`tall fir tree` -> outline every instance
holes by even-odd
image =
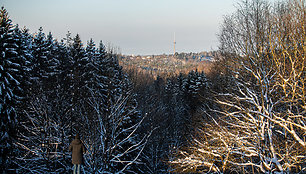
[[[14,155],[14,151],[13,143],[15,142],[17,133],[17,110],[16,105],[21,99],[20,95],[22,90],[21,84],[18,80],[22,73],[20,67],[21,67],[20,56],[18,56],[18,46],[16,43],[16,39],[14,36],[14,29],[10,19],[6,10],[3,6],[0,11],[0,76],[0,115],[1,113],[0,122],[0,164],[0,170],[6,173],[12,166]]]
[[[31,72],[33,64],[33,62],[32,64],[33,58],[31,50],[32,42],[32,36],[28,33],[28,29],[24,28],[25,29],[20,29],[17,24],[14,30],[14,34],[15,42],[17,46],[18,60],[20,64],[19,68],[20,72],[17,76],[18,82],[19,80],[21,87],[22,85],[22,90],[20,96],[22,96],[23,100],[26,100],[30,92],[30,89],[32,85],[31,76]]]
[[[96,72],[95,61],[97,56],[98,56],[94,41],[92,40],[94,39],[90,39],[90,41],[88,41],[85,51],[86,56],[88,59],[87,70],[87,74],[85,80],[87,90],[89,90],[95,88],[96,85],[94,83],[96,80]]]

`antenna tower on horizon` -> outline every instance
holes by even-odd
[[[173,55],[175,56],[176,50],[176,45],[175,32],[174,33],[174,43],[173,41],[174,45],[174,51]]]

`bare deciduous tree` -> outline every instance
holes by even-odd
[[[305,151],[306,147],[305,140],[306,135],[305,96],[305,22],[305,2],[301,0],[288,1],[284,3],[277,3],[273,6],[264,1],[258,0],[244,1],[238,6],[237,13],[225,18],[220,36],[221,49],[229,62],[229,67],[234,83],[232,93],[220,94],[216,102],[222,106],[223,110],[215,111],[223,115],[216,121],[204,126],[202,135],[196,137],[191,147],[181,153],[176,160],[171,161],[175,168],[188,171],[209,171],[222,172],[234,167],[241,171],[258,172],[305,172],[306,155]]]

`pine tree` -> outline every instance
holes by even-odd
[[[48,80],[46,84],[48,86],[52,88],[56,87],[51,84],[56,84],[56,77],[59,72],[57,69],[59,61],[58,59],[60,58],[57,54],[56,50],[57,51],[58,50],[57,47],[58,45],[56,41],[55,41],[51,32],[50,31],[46,38],[47,56],[47,70]]]
[[[192,112],[200,105],[200,94],[202,90],[209,87],[208,81],[204,73],[200,73],[197,71],[190,71],[186,79],[184,81],[183,89],[184,93],[184,97],[186,101]]]
[[[21,108],[23,112],[22,118],[20,121],[18,148],[20,152],[16,164],[19,164],[16,168],[16,173],[21,172],[28,173],[35,170],[38,173],[65,173],[67,166],[70,162],[65,156],[66,147],[69,142],[68,136],[70,129],[69,119],[68,115],[70,100],[67,89],[69,89],[69,84],[66,83],[67,69],[67,65],[68,53],[66,48],[61,44],[53,40],[52,36],[50,33],[46,40],[47,49],[46,49],[49,65],[48,69],[53,71],[46,71],[48,76],[46,78],[47,80],[35,78],[37,79],[33,82],[39,82],[39,88],[33,88],[28,96],[26,101]],[[37,91],[33,95],[32,93],[33,89]],[[30,77],[36,74],[29,74]]]
[[[96,56],[94,56],[93,63],[95,74],[95,90],[97,90],[99,97],[99,101],[101,102],[101,106],[104,113],[105,112],[107,111],[110,104],[109,102],[110,100],[109,90],[111,85],[111,78],[109,70],[110,71],[111,71],[109,67],[111,66],[109,56],[103,43],[100,41],[98,49],[96,51]]]
[[[20,58],[17,51],[18,47],[16,43],[16,39],[14,36],[14,32],[13,25],[10,23],[13,22],[9,19],[7,11],[2,7],[0,11],[0,63],[0,115],[1,113],[0,122],[0,157],[1,165],[0,170],[5,172],[10,168],[12,164],[12,160],[14,156],[13,143],[15,140],[17,132],[17,117],[16,104],[20,101],[21,97],[17,94],[21,94],[21,90],[20,82],[17,80],[20,75]]]
[[[88,59],[87,70],[85,80],[87,90],[96,90],[98,87],[96,83],[98,79],[97,77],[96,77],[98,73],[96,67],[97,69],[96,63],[95,61],[97,60],[98,52],[96,49],[94,41],[91,38],[90,40],[87,44],[85,51],[86,56]]]
[[[33,64],[33,62],[32,64],[33,58],[31,50],[32,44],[32,38],[30,34],[28,33],[28,29],[25,28],[21,30],[17,25],[14,30],[14,35],[15,41],[17,46],[18,60],[20,64],[19,71],[20,69],[20,73],[17,78],[20,83],[20,86],[22,86],[22,90],[20,96],[22,96],[24,101],[27,98],[30,92],[30,89],[32,85],[31,76],[31,72]]]
[[[71,127],[77,127],[77,128],[82,130],[82,128],[80,122],[81,122],[84,109],[83,106],[85,100],[87,96],[86,95],[87,93],[85,83],[86,73],[87,69],[86,66],[89,62],[87,57],[86,56],[84,47],[79,35],[78,34],[74,37],[72,45],[70,49],[70,58],[71,84],[70,88],[71,96],[71,110],[72,108],[71,117]]]
[[[21,127],[20,126],[20,122],[24,121],[25,114],[24,110],[26,110],[31,94],[32,83],[31,78],[32,63],[33,59],[31,52],[31,49],[32,41],[27,29],[24,29],[23,31],[19,29],[18,25],[17,25],[14,30],[14,36],[15,42],[17,46],[16,52],[18,53],[18,58],[15,60],[17,60],[19,65],[18,70],[19,73],[16,73],[16,78],[20,84],[18,90],[15,91],[20,98],[20,102],[16,105],[18,116],[17,121],[18,119],[18,131],[22,132],[23,131]]]

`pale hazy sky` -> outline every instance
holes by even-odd
[[[6,7],[13,22],[21,27],[25,26],[30,29],[31,33],[38,31],[39,27],[43,27],[45,33],[52,32],[55,38],[59,40],[64,37],[69,30],[74,36],[79,33],[84,43],[92,37],[97,44],[101,40],[105,43],[111,43],[116,46],[120,47],[123,54],[167,54],[173,52],[173,38],[175,32],[176,38],[176,48],[177,52],[195,52],[216,50],[218,45],[217,34],[224,15],[233,13],[236,0],[1,0],[0,5]]]

